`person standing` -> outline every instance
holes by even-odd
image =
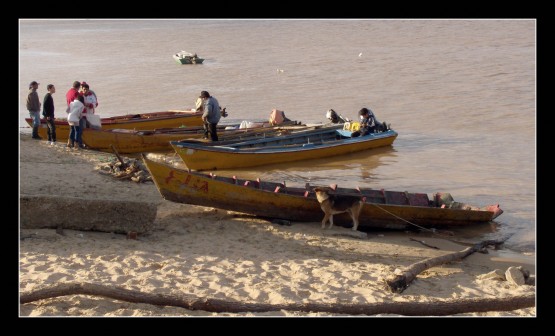
[[[45,117],[48,129],[47,128],[48,141],[51,145],[55,145],[56,139],[56,132],[54,110],[55,112],[54,102],[52,96],[55,92],[55,86],[52,84],[47,84],[47,92],[44,97],[43,102],[43,110],[42,115]]]
[[[79,93],[85,96],[85,92],[89,92],[88,93],[88,94],[92,94],[94,97],[95,102],[93,108],[99,107],[98,106],[98,99],[96,93],[92,90],[90,89],[90,85],[84,81],[81,84],[81,89]],[[86,104],[86,100],[85,98],[85,102]],[[86,87],[86,91],[85,90]]]
[[[81,85],[82,90],[82,94],[84,98],[84,101],[85,109],[83,112],[85,122],[80,125],[81,129],[81,134],[82,132],[84,127],[89,127],[88,124],[89,124],[86,119],[86,116],[95,114],[95,109],[98,105],[97,98],[93,91],[91,91],[88,84],[84,82]]]
[[[79,89],[81,85],[79,81],[74,81],[72,87],[67,91],[66,96],[66,100],[68,108],[68,109],[65,111],[69,113],[69,107],[72,102],[80,95],[79,90]]]
[[[220,107],[218,101],[213,97],[206,91],[201,91],[200,97],[203,101],[203,112],[202,119],[205,125],[205,137],[207,137],[209,132],[212,141],[218,141],[217,129],[217,125],[221,117]]]
[[[84,99],[82,95],[78,95],[74,101],[70,103],[68,110],[68,114],[67,118],[70,128],[70,132],[68,141],[67,146],[69,148],[73,148],[77,149],[79,144],[79,139],[78,137],[80,133],[80,122],[84,108]]]
[[[70,88],[66,94],[66,99],[68,107],[67,108],[66,112],[70,114],[70,105],[75,101],[77,97],[82,96],[82,93],[79,91],[81,84],[79,81],[74,81],[71,88]],[[79,132],[77,135],[77,139],[80,146],[82,149],[82,141],[81,136],[82,128],[78,127]],[[86,120],[83,116],[83,120],[80,120],[80,126],[86,124]]]
[[[39,83],[33,80],[29,85],[29,91],[26,104],[27,104],[27,108],[29,112],[30,116],[33,120],[32,138],[39,140],[43,139],[38,135],[38,130],[40,126],[40,117],[41,103],[40,103],[37,91],[38,89]]]

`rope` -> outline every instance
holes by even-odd
[[[420,229],[426,231],[428,231],[436,235],[441,236],[446,239],[451,240],[448,235],[445,235],[441,233],[437,232],[437,230],[433,228],[431,229],[426,228],[411,222],[400,217],[383,208],[377,204],[373,203],[368,203],[375,206],[385,212],[409,224],[419,228]]]
[[[383,208],[377,204],[373,203],[368,203],[373,205],[387,213],[409,224],[417,227],[421,229],[422,230],[428,231],[436,235],[440,236],[440,238],[459,244],[464,245],[470,245],[470,246],[474,245],[474,243],[466,242],[461,241],[450,238],[450,236],[443,234],[439,232],[438,233],[436,229],[429,229],[418,225],[402,218],[398,216]],[[503,242],[509,239],[512,235],[511,233],[510,235],[501,240],[503,241]]]

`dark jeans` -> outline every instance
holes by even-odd
[[[54,118],[50,118],[46,120],[46,121],[48,129],[47,128],[48,141],[56,142],[56,130]]]
[[[217,130],[217,123],[205,123],[204,126],[204,134],[205,138],[208,138],[208,133],[210,133],[210,137],[212,141],[218,141]]]
[[[78,135],[80,132],[80,127],[77,125],[73,126],[70,126],[70,132],[69,136],[70,144],[74,145],[74,142],[77,142],[78,145]]]
[[[86,117],[81,117],[80,121],[79,122],[79,127],[76,141],[78,142],[79,146],[79,147],[83,147],[82,133],[83,131],[87,126],[87,122]]]

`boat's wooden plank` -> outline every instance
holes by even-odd
[[[408,205],[409,205],[409,202],[405,193],[404,192],[388,191],[384,191],[385,198],[386,204]]]
[[[416,206],[430,206],[430,203],[428,195],[424,193],[407,193],[407,196],[409,201],[409,205]]]

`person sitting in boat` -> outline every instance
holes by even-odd
[[[361,120],[360,135],[362,136],[366,135],[370,133],[374,133],[386,130],[385,122],[383,123],[379,122],[372,111],[367,108],[362,108],[358,113]]]

